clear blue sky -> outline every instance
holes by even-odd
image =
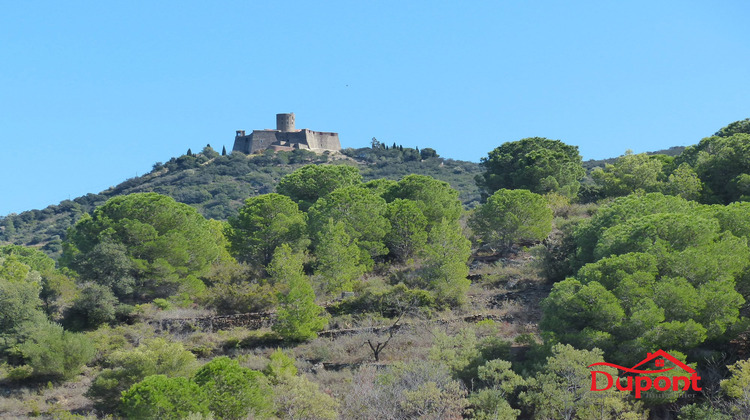
[[[207,145],[231,148],[236,129],[274,128],[276,112],[296,112],[298,128],[339,132],[343,147],[364,147],[373,136],[386,143],[435,148],[444,157],[476,161],[504,142],[539,135],[579,146],[584,159],[617,156],[629,148],[637,152],[696,143],[730,122],[750,117],[750,4],[746,1],[596,1],[514,1],[238,2],[147,1],[124,2],[3,2],[0,8],[0,215],[46,206],[90,192],[97,192],[150,169],[153,164]]]

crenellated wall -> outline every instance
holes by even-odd
[[[341,150],[338,133],[328,132],[319,132],[306,129],[294,130],[294,113],[288,114],[277,114],[277,130],[254,130],[250,135],[246,135],[244,130],[237,131],[232,151],[241,152],[247,154],[257,153],[270,148],[277,150],[307,149],[314,150]]]

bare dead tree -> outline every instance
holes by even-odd
[[[376,338],[368,338],[363,344],[367,344],[371,350],[375,362],[379,362],[379,360],[381,353],[388,345],[400,329],[401,327],[399,323],[405,314],[413,313],[418,307],[418,299],[414,298],[406,300],[395,297],[392,303],[392,307],[397,311],[397,317],[391,326],[380,331],[388,334],[384,340],[377,340],[379,336],[375,335]],[[371,332],[376,332],[374,327]]]
[[[384,350],[389,343],[400,328],[399,322],[404,313],[405,312],[401,312],[396,320],[390,327],[385,330],[388,331],[388,337],[383,341],[376,341],[374,344],[372,339],[367,339],[366,342],[369,346],[373,354],[374,360],[375,362],[379,362],[380,353]]]

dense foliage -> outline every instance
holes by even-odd
[[[581,180],[585,173],[577,146],[570,146],[560,141],[537,137],[533,137],[505,143],[489,153],[488,157],[482,159],[482,165],[486,172],[476,180],[486,194],[490,195],[500,188],[513,189],[526,189],[539,194],[550,192],[557,192],[566,196],[573,197],[577,195]]]
[[[526,190],[514,190],[500,189],[490,196],[487,201],[476,209],[469,219],[469,224],[478,238],[481,244],[508,250],[514,243],[540,241],[546,238],[552,230],[552,211],[544,197]]]
[[[743,189],[749,140],[744,120],[727,126],[678,157],[628,153],[589,172],[578,190],[580,159],[575,148],[558,141],[536,138],[501,145],[484,161],[486,196],[482,205],[437,177],[407,172],[390,178],[373,176],[379,169],[391,175],[417,167],[444,174],[447,169],[463,183],[474,175],[459,163],[440,158],[434,150],[388,146],[373,139],[373,147],[333,155],[299,151],[248,156],[219,154],[210,147],[155,166],[150,181],[178,173],[184,176],[256,165],[253,175],[274,173],[268,189],[231,198],[227,222],[207,218],[206,200],[216,200],[222,193],[197,194],[192,206],[153,191],[114,196],[80,219],[58,243],[65,251],[57,262],[40,250],[16,245],[0,245],[0,385],[9,391],[1,397],[0,415],[7,417],[86,418],[289,419],[379,419],[648,418],[713,419],[746,418],[750,412],[750,366],[744,358],[749,344],[747,302],[750,297],[750,203]],[[591,393],[592,365],[604,362],[633,366],[658,349],[669,351],[665,375],[674,379],[685,365],[698,371],[703,391],[647,392],[642,396],[615,388]],[[3,219],[3,235],[15,228],[20,216]],[[622,376],[632,374],[598,365],[599,372]]]
[[[592,219],[581,226],[577,235],[580,262],[585,264],[576,275],[556,284],[544,304],[545,314],[540,327],[554,334],[555,339],[582,348],[601,348],[611,358],[625,364],[635,362],[638,355],[657,348],[687,352],[705,343],[718,340],[740,322],[740,310],[745,301],[737,286],[750,261],[746,232],[739,228],[750,215],[747,205],[728,213],[724,208],[703,206],[678,198],[655,193],[643,196],[627,196],[602,207]]]
[[[147,174],[130,179],[97,194],[89,194],[40,209],[0,217],[0,242],[39,247],[46,253],[56,257],[60,255],[68,228],[84,215],[114,197],[139,192],[154,192],[172,197],[179,202],[191,205],[207,218],[225,220],[235,215],[248,197],[274,192],[275,186],[284,176],[305,165],[332,162],[342,162],[342,158],[303,150],[247,156],[239,153],[210,157],[202,153],[171,158],[168,162],[154,164],[153,170]],[[436,156],[427,156],[420,161],[420,153],[408,148],[398,149],[343,149],[343,158],[349,163],[357,163],[365,181],[382,178],[396,180],[412,173],[427,175],[447,182],[460,192],[460,199],[466,204],[478,202],[479,193],[473,178],[481,171],[477,163],[440,158]]]
[[[71,231],[61,259],[62,264],[76,271],[81,279],[94,282],[110,288],[119,298],[138,300],[148,298],[169,296],[178,292],[193,294],[203,286],[197,277],[205,273],[211,265],[226,254],[221,233],[192,207],[155,193],[139,193],[114,198],[95,210],[92,216],[84,216]]]

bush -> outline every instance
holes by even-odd
[[[122,394],[121,403],[121,410],[127,419],[140,419],[181,420],[192,413],[209,414],[207,397],[198,385],[182,377],[169,378],[163,375],[153,375],[134,385],[127,391]]]
[[[274,288],[268,284],[262,284],[247,282],[221,282],[210,287],[205,295],[204,299],[206,306],[215,310],[221,315],[242,313],[259,312],[267,311],[274,307],[277,302]]]
[[[416,288],[410,289],[402,283],[400,283],[394,286],[376,290],[368,289],[360,293],[358,297],[347,299],[337,304],[328,307],[328,311],[336,315],[344,314],[373,312],[382,314],[386,316],[396,316],[405,310],[404,304],[413,307],[427,309],[437,308],[436,302],[434,297],[428,291]]]
[[[23,365],[10,369],[12,370],[8,371],[7,378],[11,381],[22,381],[27,379],[32,376],[34,371],[32,367],[28,365]]]
[[[489,198],[485,204],[481,205],[469,219],[469,225],[482,243],[493,247],[498,246],[504,249],[509,249],[515,242],[524,241],[538,241],[547,237],[552,229],[552,213],[545,198],[526,190],[512,190],[502,189],[497,191]]]
[[[115,320],[116,312],[117,299],[109,288],[105,286],[93,283],[85,286],[66,313],[65,318],[66,325],[74,329],[93,329],[102,324],[109,323]]]
[[[272,261],[267,269],[273,281],[277,284],[284,283],[287,288],[287,293],[279,293],[279,307],[277,313],[277,318],[272,329],[284,338],[295,341],[303,341],[317,336],[317,331],[324,329],[328,322],[323,309],[315,303],[315,294],[308,278],[303,274],[303,256],[298,253],[293,253],[289,245],[285,244],[277,248]]]
[[[131,350],[114,351],[106,361],[110,368],[103,370],[95,379],[87,392],[87,396],[94,400],[97,408],[107,411],[113,410],[121,393],[136,383],[151,375],[186,376],[190,375],[195,364],[195,355],[184,349],[181,343],[171,343],[161,338],[144,341],[141,346]]]
[[[239,366],[238,362],[225,357],[220,357],[212,360],[197,371],[193,379],[202,388],[209,400],[209,409],[218,417],[224,419],[245,419],[250,412],[256,417],[264,417],[269,415],[271,411],[271,389],[267,384],[262,373]]]
[[[286,378],[275,387],[274,398],[275,405],[280,418],[287,419],[305,419],[334,420],[339,418],[337,411],[338,403],[333,397],[321,391],[318,385],[303,376],[292,376]]]
[[[49,376],[61,378],[69,378],[77,374],[82,366],[93,358],[95,351],[94,347],[88,338],[81,334],[66,331],[59,324],[44,322],[40,324],[27,325],[24,332],[29,338],[18,347],[23,357],[32,368],[35,376]]]
[[[155,306],[161,310],[167,310],[172,309],[172,304],[168,301],[165,299],[161,298],[157,298],[156,300],[155,298],[153,302],[154,306]]]

